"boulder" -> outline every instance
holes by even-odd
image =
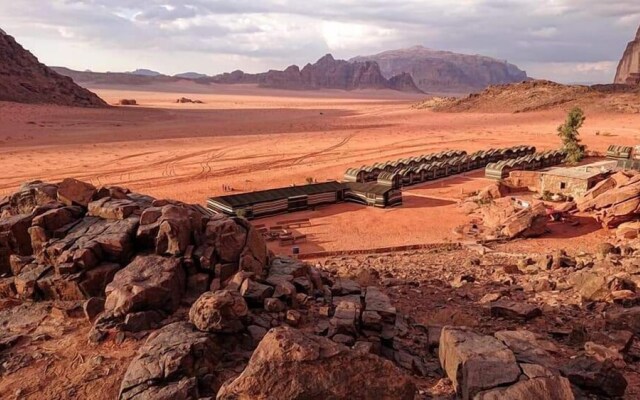
[[[337,296],[341,296],[353,294],[361,294],[361,288],[359,284],[353,280],[341,278],[337,278],[332,286],[331,291],[332,295]]]
[[[571,383],[592,394],[613,397],[623,396],[626,390],[627,382],[623,375],[615,368],[614,364],[610,361],[601,362],[593,358],[586,356],[579,356],[568,361],[561,369],[562,374],[569,379]]]
[[[252,279],[245,279],[240,287],[240,293],[244,298],[246,300],[247,304],[253,307],[262,307],[264,303],[265,299],[271,297],[274,292],[274,288],[271,286],[263,284],[257,282]]]
[[[628,290],[635,292],[637,288],[635,282],[630,279],[629,275],[622,273],[614,274],[606,273],[584,272],[571,277],[571,281],[580,294],[583,301],[612,301],[613,297],[612,293],[621,290]]]
[[[619,309],[607,312],[605,316],[608,325],[620,329],[628,329],[636,334],[640,334],[640,306],[635,306],[635,307]]]
[[[521,381],[505,388],[499,388],[488,391],[482,392],[475,396],[473,400],[572,400],[575,398],[569,380],[563,377],[556,376],[550,377],[539,377],[532,379]]]
[[[52,233],[72,223],[82,217],[83,213],[83,209],[78,206],[69,206],[67,207],[59,207],[51,209],[33,218],[32,225],[42,227],[47,232]]]
[[[467,328],[458,328],[446,326],[442,328],[439,346],[439,357],[441,366],[453,384],[458,395],[464,400],[472,399],[480,392],[509,384],[517,381],[521,372],[513,352],[501,342],[491,336],[481,335],[474,332]]]
[[[62,203],[69,206],[76,205],[81,206],[86,208],[91,201],[96,193],[96,188],[91,184],[77,180],[78,179],[66,178],[58,185],[57,192],[57,199]]]
[[[206,292],[200,296],[192,306],[189,312],[189,319],[199,330],[209,332],[234,333],[244,330],[243,319],[248,315],[248,308],[244,299],[239,293],[234,291],[221,290],[214,292]]]
[[[539,236],[545,233],[548,220],[544,206],[542,203],[538,203],[529,208],[517,211],[502,222],[502,234],[508,238],[523,237],[527,238]]]
[[[34,267],[24,271],[19,275],[15,277],[14,282],[17,295],[23,299],[32,299],[36,295],[37,281],[47,274],[51,270],[51,266],[41,265],[36,265]]]
[[[490,304],[490,309],[492,317],[499,317],[517,320],[521,320],[525,321],[542,315],[542,311],[536,306],[530,304],[519,302],[503,300],[498,300],[498,301]]]
[[[632,221],[630,222],[622,223],[617,227],[616,232],[616,237],[619,239],[625,239],[630,240],[637,239],[640,233],[640,221]]]
[[[560,350],[553,342],[544,339],[532,332],[525,330],[503,330],[495,333],[494,336],[508,347],[514,354],[518,363],[536,364],[542,366],[551,371],[557,371],[560,364],[558,357]]]
[[[157,254],[181,255],[185,252],[188,246],[192,244],[192,229],[188,208],[172,205],[167,205],[162,208],[162,214],[159,220],[158,231],[155,243]]]
[[[38,206],[40,206],[57,201],[57,185],[45,183],[41,181],[34,181],[23,184],[18,191],[9,197],[9,206],[12,215],[19,214],[30,214]]]
[[[355,351],[323,337],[319,337],[286,327],[281,327],[270,330],[257,347],[244,371],[235,380],[225,383],[216,396],[218,400],[241,400],[273,398],[275,393],[280,400],[295,399],[408,399],[414,399],[417,390],[411,380],[389,361],[368,353]]]
[[[81,279],[81,274],[67,274],[61,275],[53,273],[50,273],[38,280],[37,287],[45,300],[74,301],[83,300],[87,297],[80,288],[79,283]]]
[[[167,258],[155,255],[138,256],[128,265],[116,273],[112,282],[108,284],[105,290],[106,299],[105,304],[105,310],[111,312],[116,316],[124,316],[128,313],[149,310],[161,310],[171,314],[179,306],[185,285],[185,274],[179,259],[173,258]]]
[[[113,199],[110,197],[105,197],[88,204],[88,215],[98,217],[105,219],[122,220],[127,218],[139,211],[140,207],[138,203],[128,199]]]
[[[89,322],[93,322],[99,314],[104,311],[104,299],[102,298],[93,297],[86,300],[83,304],[83,309],[85,316]]]
[[[151,334],[146,341],[140,348],[128,367],[121,384],[118,398],[122,400],[191,399],[214,395],[218,385],[215,383],[220,349],[210,335],[197,331],[192,325],[186,322],[177,322],[165,326]]]
[[[217,216],[207,223],[205,234],[206,241],[212,244],[216,250],[217,255],[220,261],[224,263],[238,263],[241,254],[245,246],[247,238],[247,234],[246,229],[228,217],[221,216]]]

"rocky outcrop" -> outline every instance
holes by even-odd
[[[151,334],[128,367],[121,384],[118,399],[122,400],[165,399],[195,399],[215,394],[215,388],[211,383],[215,380],[216,368],[219,362],[217,354],[221,351],[211,336],[197,330],[190,324],[186,322],[177,322],[166,326]]]
[[[100,339],[106,331],[113,328],[133,332],[155,328],[167,316],[173,313],[183,301],[191,302],[209,289],[215,279],[219,288],[231,284],[230,279],[240,271],[252,279],[243,285],[244,280],[236,280],[236,295],[242,303],[256,299],[256,288],[263,284],[253,280],[265,278],[269,256],[264,240],[248,222],[219,215],[211,216],[201,207],[168,200],[158,200],[117,187],[96,188],[91,184],[73,179],[66,179],[57,185],[36,181],[23,185],[18,192],[0,201],[0,274],[3,278],[0,290],[0,298],[17,298],[25,300],[83,300],[95,297],[105,299],[100,315],[90,313],[96,325],[91,337]],[[274,290],[271,286],[265,295],[271,295]],[[237,306],[232,304],[233,312],[239,313]]]
[[[498,237],[512,239],[518,237],[522,237],[526,238],[539,236],[545,233],[547,225],[548,219],[544,205],[540,202],[534,203],[525,208],[518,206],[509,198],[500,198],[480,210],[482,214],[484,227],[488,230],[487,237]]]
[[[217,400],[233,399],[240,400],[272,398],[275,393],[277,398],[282,400],[307,398],[312,399],[341,398],[374,399],[413,399],[416,392],[414,384],[390,362],[368,353],[349,349],[326,338],[308,334],[288,327],[273,328],[262,340],[254,352],[246,368],[239,377],[223,386],[218,393]]]
[[[422,46],[415,46],[411,48],[387,51],[375,55],[355,57],[349,61],[356,62],[374,61],[378,64],[383,75],[388,78],[405,73],[410,75],[419,89],[426,92],[444,92],[463,93],[481,90],[490,85],[518,82],[528,79],[526,73],[515,66],[504,61],[478,55],[467,55],[429,49]]]
[[[346,90],[371,89],[390,89],[407,92],[421,92],[414,83],[409,75],[401,73],[388,79],[383,76],[377,63],[373,62],[351,62],[335,59],[328,53],[313,64],[308,64],[302,69],[295,65],[290,66],[283,71],[271,70],[267,72],[258,74],[247,74],[241,71],[236,71],[198,80],[202,83],[219,83],[230,84],[245,83],[257,84],[262,87],[278,89],[301,90],[333,89]]]
[[[590,190],[581,198],[577,202],[578,209],[583,212],[592,212],[597,221],[601,223],[605,228],[614,228],[623,223],[636,219],[640,212],[640,175],[632,171],[619,172],[600,182]]]
[[[0,74],[0,101],[7,101],[23,103],[38,103],[85,107],[99,107],[106,106],[105,102],[92,92],[77,85],[69,78],[61,75],[39,62],[37,58],[16,42],[14,38],[0,31]]]
[[[640,85],[640,28],[639,28],[634,39],[628,43],[628,44],[618,65],[615,77],[614,82],[619,84]]]

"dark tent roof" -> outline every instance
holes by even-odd
[[[360,183],[358,182],[349,182],[345,184],[354,192],[367,193],[371,193],[379,195],[383,195],[388,192],[392,190],[392,187],[388,185],[382,185],[375,182]]]
[[[242,207],[263,202],[273,201],[281,199],[286,199],[290,197],[310,195],[327,192],[336,192],[347,189],[345,184],[334,181],[329,182],[310,184],[281,188],[272,189],[232,195],[228,195],[210,198],[209,200],[221,203],[234,208],[238,207]]]

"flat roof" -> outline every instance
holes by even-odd
[[[575,167],[571,168],[565,167],[559,167],[550,169],[542,172],[543,176],[547,175],[554,176],[577,179],[581,179],[586,180],[602,175],[606,171],[594,170],[589,170],[584,167],[588,166],[582,166],[580,167]]]
[[[292,197],[317,194],[327,192],[336,192],[346,189],[346,184],[334,181],[320,183],[306,184],[303,185],[279,188],[229,195],[208,198],[208,200],[221,203],[231,207],[241,207],[259,203],[278,200]]]

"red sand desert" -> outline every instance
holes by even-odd
[[[301,92],[259,89],[251,86],[207,86],[182,84],[145,87],[145,91],[91,88],[111,104],[122,98],[135,98],[140,106],[90,109],[0,103],[0,168],[6,172],[0,179],[0,195],[12,193],[22,182],[35,179],[54,181],[67,177],[75,177],[100,185],[120,185],[151,195],[204,204],[206,197],[223,194],[222,185],[229,185],[238,192],[301,184],[309,177],[321,181],[341,178],[346,168],[448,149],[474,150],[531,143],[539,149],[556,148],[560,142],[554,131],[565,115],[565,110],[513,114],[441,113],[411,108],[420,96],[381,91],[333,91]],[[300,230],[310,238],[302,247],[303,252],[350,250],[458,240],[453,230],[467,219],[456,203],[468,193],[488,185],[479,171],[464,176],[410,188],[404,192],[404,207],[382,210],[346,203],[299,214],[312,219],[312,226]],[[588,113],[588,118],[581,132],[582,139],[591,151],[604,151],[611,142],[633,145],[640,138],[640,114]],[[176,104],[175,100],[182,96],[201,100],[206,104]],[[588,247],[594,237],[581,235],[571,240]],[[373,233],[368,228],[373,225],[385,226],[384,233]],[[541,240],[544,246],[554,245],[554,234]],[[284,218],[276,216],[259,222],[269,224]],[[606,232],[598,231],[595,239]],[[561,242],[569,240],[560,234]]]

